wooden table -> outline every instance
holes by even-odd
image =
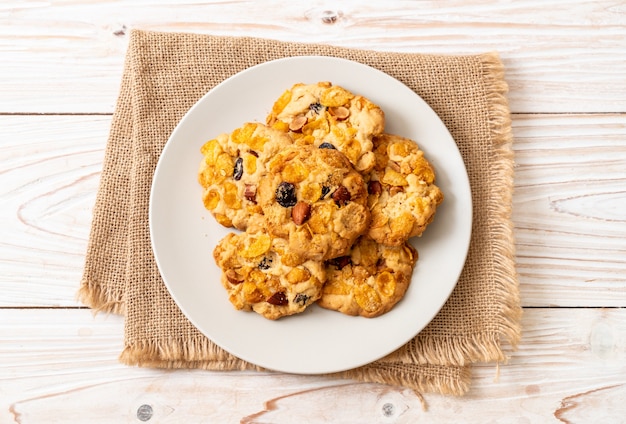
[[[321,423],[505,422],[510,423],[626,423],[626,68],[626,1],[485,1],[284,1],[192,1],[179,5],[174,1],[36,1],[5,0],[0,7],[0,281],[0,423],[106,422]],[[123,318],[113,315],[96,315],[76,301],[105,144],[118,90],[130,28],[268,37],[283,40],[329,43],[348,47],[444,54],[470,54],[498,50],[506,67],[515,142],[516,163],[514,213],[518,270],[524,309],[523,339],[507,365],[479,364],[474,369],[473,387],[465,397],[457,398],[426,394],[427,411],[413,392],[401,388],[272,373],[141,370],[121,365],[117,358],[122,349]]]

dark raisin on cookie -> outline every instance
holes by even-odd
[[[310,299],[311,297],[305,294],[301,293],[299,294],[297,294],[294,299],[294,303],[299,304],[302,306],[305,306]]]
[[[309,105],[309,109],[316,114],[320,114],[324,109],[324,107],[321,103],[317,102]]]
[[[281,182],[278,186],[275,193],[276,199],[279,204],[284,207],[291,207],[297,204],[296,191],[295,187],[293,184],[286,182]]]
[[[234,166],[233,177],[236,181],[240,180],[243,174],[243,158],[239,157],[238,157],[236,161]]]
[[[262,270],[266,270],[270,268],[272,264],[273,260],[272,259],[268,257],[264,257],[260,262],[259,261],[258,268]]]
[[[321,195],[320,200],[323,200],[330,192],[331,188],[329,186],[323,185],[321,189]]]
[[[329,149],[336,150],[336,147],[332,144],[328,142],[324,142],[317,146],[321,149]]]

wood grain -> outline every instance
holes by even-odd
[[[393,1],[363,2],[352,0],[339,3],[327,0],[313,3],[306,1],[209,1],[180,4],[172,0],[133,2],[100,1],[84,2],[26,2],[11,0],[4,2],[0,12],[0,52],[3,65],[0,69],[0,113],[109,113],[113,111],[130,28],[243,36],[260,36],[289,41],[331,43],[347,47],[444,54],[470,54],[499,51],[507,68],[511,108],[515,113],[560,112],[626,112],[626,7],[623,2],[608,0],[590,2],[585,0],[543,2],[535,0],[496,3],[477,1]]]
[[[320,423],[369,423],[520,422],[618,423],[626,414],[626,405],[623,401],[626,388],[626,309],[574,309],[527,309],[522,322],[525,331],[518,351],[511,354],[510,362],[497,370],[493,364],[475,366],[473,387],[464,398],[456,398],[425,394],[426,411],[415,393],[399,387],[359,383],[316,376],[297,376],[274,373],[209,372],[194,370],[169,371],[126,367],[116,362],[122,341],[123,321],[120,317],[99,315],[94,318],[89,311],[73,309],[29,310],[0,310],[0,333],[3,337],[0,359],[3,369],[0,379],[0,422],[46,423],[82,421],[87,418],[89,422],[136,422],[138,413],[151,416],[151,422],[165,422]]]
[[[513,205],[518,268],[524,306],[623,306],[626,302],[625,280],[626,264],[626,115],[571,115],[516,115],[513,121],[515,160],[515,191]]]
[[[96,195],[110,120],[110,116],[0,116],[0,155],[3,165],[0,171],[0,196],[3,206],[0,211],[0,226],[3,237],[0,241],[0,261],[2,265],[0,276],[0,306],[78,306],[75,296],[82,273],[92,210]]]

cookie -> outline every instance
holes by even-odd
[[[434,170],[422,151],[414,141],[395,135],[385,134],[374,138],[374,151],[376,158],[376,165],[367,178],[368,180],[369,203],[372,220],[368,235],[377,242],[395,246],[401,245],[411,237],[420,236],[429,224],[433,221],[438,206],[443,201],[444,195],[435,184],[435,175]]]
[[[325,278],[325,268],[321,262],[305,260],[289,251],[286,240],[274,237],[264,233],[251,233],[245,232],[237,234],[230,233],[219,242],[213,252],[214,259],[222,271],[221,283],[228,292],[230,302],[239,310],[252,311],[272,320],[302,312],[319,298]]]
[[[361,174],[355,170],[345,156],[337,150],[321,148],[308,145],[288,147],[270,159],[267,165],[267,175],[258,186],[257,199],[263,211],[268,232],[275,236],[287,239],[291,250],[302,257],[320,261],[345,254],[357,237],[367,230],[370,220],[370,215],[367,203],[367,187]]]
[[[341,312],[348,315],[360,316],[371,318],[379,316],[391,310],[404,296],[410,284],[413,270],[418,258],[417,251],[407,243],[397,246],[384,246],[367,237],[361,237],[352,248],[348,255],[327,261],[326,269],[327,280],[322,290],[322,295],[317,304],[324,308]]]
[[[204,205],[221,225],[244,230],[255,223],[262,227],[261,210],[256,200],[256,190],[259,182],[266,173],[265,163],[278,152],[285,147],[293,144],[292,139],[285,133],[259,123],[247,123],[228,134],[222,134],[204,144],[201,149],[203,156],[198,173],[198,180],[203,188],[202,198]]]
[[[366,172],[372,169],[375,160],[372,151],[372,137],[383,132],[385,123],[384,114],[381,108],[362,96],[354,94],[342,87],[326,82],[320,82],[316,84],[296,84],[284,92],[274,104],[271,112],[267,118],[267,124],[289,132],[296,143],[331,146],[344,153],[358,171]]]

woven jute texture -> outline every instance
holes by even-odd
[[[125,347],[120,357],[123,363],[142,366],[176,368],[201,368],[214,370],[259,369],[220,349],[191,325],[170,297],[157,269],[150,244],[148,224],[149,195],[154,170],[163,147],[172,131],[187,110],[215,85],[248,67],[277,58],[304,55],[321,55],[345,58],[372,66],[398,79],[422,97],[444,122],[459,147],[469,175],[473,201],[472,239],[464,270],[452,295],[434,320],[416,337],[397,351],[371,364],[332,376],[364,381],[403,385],[421,392],[434,392],[461,395],[469,389],[471,364],[475,362],[503,362],[519,340],[521,311],[514,259],[514,247],[510,215],[513,184],[512,140],[503,67],[496,53],[462,56],[444,56],[358,50],[325,45],[280,42],[274,40],[132,30],[120,90],[106,149],[100,187],[94,208],[84,274],[78,294],[80,300],[95,310],[125,314]]]

